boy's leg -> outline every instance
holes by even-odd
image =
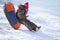
[[[24,20],[20,20],[20,23],[24,25],[31,31],[32,31],[31,22],[30,22],[26,19],[22,19]]]
[[[38,25],[36,25],[32,22],[27,19],[26,19],[22,21],[21,19],[22,24],[24,24],[31,32],[32,30],[36,31],[36,29],[40,28],[36,26]]]

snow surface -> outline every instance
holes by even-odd
[[[0,40],[60,40],[60,0],[32,0],[32,1],[31,0],[28,0],[29,3],[29,10],[27,15],[29,15],[29,17],[27,19],[29,19],[30,21],[34,22],[35,24],[39,26],[42,26],[41,29],[38,32],[32,32],[27,29],[24,25],[21,25],[21,26],[19,30],[15,30],[10,25],[3,11],[3,8],[2,5],[0,5]],[[13,1],[13,3],[15,3],[16,5],[19,4],[19,2],[15,0],[15,1]],[[21,3],[25,3],[27,0],[26,1],[24,0],[24,1],[20,1]],[[16,8],[17,11],[17,6],[14,7]],[[7,1],[7,0],[4,0],[4,1]],[[16,1],[17,3],[15,3]],[[3,1],[2,2],[3,3]],[[11,1],[12,2],[12,1]]]

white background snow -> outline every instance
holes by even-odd
[[[0,0],[0,40],[60,40],[60,0]],[[30,16],[26,19],[28,19],[36,24],[36,25],[41,26],[42,26],[40,30],[37,32],[31,32],[23,25],[21,25],[20,30],[14,30],[10,25],[6,17],[5,16],[4,11],[3,13],[3,8],[4,2],[7,2],[8,1],[12,2],[15,6],[15,7],[17,11],[17,6],[15,5],[22,4],[23,4],[28,1],[29,3],[29,10],[27,15],[28,15]]]

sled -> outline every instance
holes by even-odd
[[[8,21],[10,24],[14,29],[19,29],[19,28],[21,24],[16,17],[16,14],[14,6],[11,2],[6,2],[4,5],[4,12],[6,16]]]

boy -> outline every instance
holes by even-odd
[[[19,22],[24,25],[31,31],[34,30],[32,31],[36,31],[41,28],[36,26],[38,25],[36,25],[32,22],[27,19],[26,18],[27,11],[26,10],[24,5],[20,5],[19,4],[18,9],[16,13],[16,16]],[[27,8],[28,8],[28,7],[27,6]]]

